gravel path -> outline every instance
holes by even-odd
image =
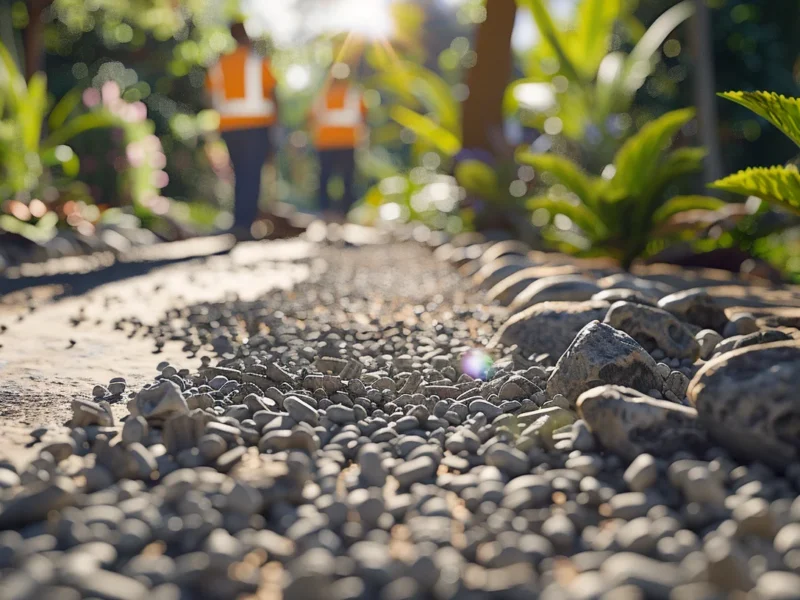
[[[511,243],[440,247],[435,253],[415,242],[357,248],[321,247],[317,259],[265,265],[262,256],[237,266],[226,260],[162,274],[173,291],[127,289],[128,300],[111,318],[125,335],[164,354],[144,354],[120,338],[105,348],[116,369],[92,369],[98,355],[82,355],[87,371],[69,387],[71,428],[37,430],[32,463],[0,468],[0,598],[163,600],[250,598],[323,599],[649,599],[744,598],[774,600],[800,597],[800,397],[800,346],[791,327],[767,327],[752,314],[725,312],[723,300],[704,290],[680,290],[658,278],[636,278],[595,263],[543,264]],[[125,373],[141,362],[151,363],[149,383]],[[516,282],[505,281],[522,269],[539,269]],[[521,288],[514,295],[497,292],[504,282]],[[176,300],[177,289],[207,295]],[[248,294],[226,299],[228,286]],[[147,320],[131,310],[143,305]],[[506,298],[490,306],[486,297]]]

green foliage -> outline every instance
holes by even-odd
[[[557,118],[563,135],[574,141],[583,141],[590,126],[608,134],[608,120],[611,115],[628,112],[638,91],[652,72],[655,59],[662,44],[673,31],[693,14],[694,10],[691,0],[684,0],[666,11],[643,33],[641,24],[632,16],[635,3],[618,0],[581,0],[571,23],[557,24],[550,16],[547,0],[518,0],[519,5],[530,10],[542,35],[541,41],[531,52],[525,66],[525,77],[509,87],[506,96],[506,110],[514,112],[518,111],[524,124],[545,131],[547,119]],[[638,41],[630,54],[614,49],[614,37],[617,30],[629,39]],[[542,101],[548,95],[553,99],[549,102]]]
[[[800,173],[795,165],[782,166],[748,168],[712,183],[710,187],[748,196],[756,196],[794,211],[800,214]]]
[[[80,164],[77,154],[69,144],[78,136],[92,130],[115,127],[121,130],[126,140],[131,142],[143,139],[152,133],[151,123],[131,119],[102,106],[88,112],[76,114],[81,94],[76,91],[68,94],[51,108],[47,95],[47,83],[44,74],[36,73],[27,83],[4,45],[0,44],[0,202],[10,200],[23,204],[35,198],[53,198],[61,203],[71,200],[91,201],[85,186],[75,185],[74,178],[79,174]],[[24,209],[3,216],[0,229],[20,233],[38,242],[54,235],[59,218],[51,209],[38,217]],[[135,200],[156,193],[151,181],[152,169],[141,166],[128,168],[124,175],[129,181],[129,187]],[[43,136],[45,122],[49,126],[47,135]]]
[[[795,165],[790,164],[786,166],[777,166],[765,168],[749,168],[712,183],[711,187],[739,194],[758,197],[800,214],[800,173]],[[727,92],[719,95],[745,107],[768,120],[800,147],[800,99],[787,97],[769,92]]]
[[[718,95],[739,104],[768,120],[800,147],[800,98],[787,97],[773,92],[756,91],[758,92],[725,92]]]
[[[677,215],[694,210],[717,210],[726,204],[719,199],[701,196],[681,196],[669,198],[665,195],[666,187],[676,175],[701,170],[705,151],[695,148],[682,148],[669,151],[669,146],[680,128],[693,118],[694,110],[684,109],[668,113],[646,125],[626,142],[617,154],[613,164],[606,168],[602,176],[589,175],[569,159],[551,154],[518,153],[517,159],[553,180],[547,194],[528,199],[528,209],[534,213],[534,220],[540,220],[541,211],[546,211],[547,220],[556,223],[545,231],[545,235],[558,249],[584,255],[607,255],[619,260],[627,269],[637,257],[647,253],[648,245],[655,239],[656,231]],[[558,220],[557,215],[567,217],[568,221]]]

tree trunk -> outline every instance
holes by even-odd
[[[694,94],[698,117],[699,138],[702,144],[709,151],[705,161],[704,176],[705,182],[709,183],[723,176],[719,137],[719,128],[715,89],[713,45],[713,33],[711,23],[711,12],[705,0],[695,0],[696,12],[690,23],[690,38],[692,58],[694,65]]]
[[[26,81],[28,80],[38,71],[43,70],[44,66],[44,31],[45,25],[43,17],[45,10],[54,0],[28,0],[27,4],[29,20],[28,24],[23,32],[24,60],[24,69]]]
[[[494,153],[497,138],[503,134],[503,102],[505,91],[512,74],[512,58],[511,39],[517,12],[516,0],[491,0],[486,3],[487,19],[478,27],[476,38],[477,63],[470,70],[467,77],[467,82],[470,92],[463,104],[462,116],[463,148],[473,150],[485,150]]]

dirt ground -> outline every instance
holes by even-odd
[[[206,301],[218,301],[236,293],[243,299],[253,299],[274,289],[290,287],[309,276],[317,247],[307,241],[293,240],[276,242],[240,244],[227,253],[185,260],[173,258],[159,261],[148,257],[135,268],[113,267],[102,271],[56,277],[39,277],[45,284],[8,293],[0,298],[0,325],[7,327],[0,335],[0,461],[24,462],[32,451],[32,428],[58,429],[70,418],[70,402],[75,397],[90,398],[94,384],[107,384],[112,377],[126,377],[130,389],[136,389],[156,374],[156,364],[165,360],[181,367],[197,368],[200,358],[187,359],[178,342],[170,342],[157,354],[152,340],[114,327],[117,320],[123,317],[137,317],[145,324],[154,324],[169,308]],[[113,408],[123,415],[124,407],[121,401]]]

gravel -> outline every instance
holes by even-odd
[[[541,277],[514,306],[531,306],[520,317],[485,303],[485,295],[447,263],[495,287],[515,272],[520,245],[473,239],[466,245],[454,240],[431,253],[419,243],[395,243],[363,249],[328,249],[308,282],[250,303],[238,300],[173,309],[150,329],[157,348],[168,339],[183,343],[193,368],[161,362],[151,384],[132,391],[120,377],[73,400],[72,434],[37,431],[38,458],[20,468],[0,466],[0,598],[159,600],[253,597],[299,599],[617,598],[797,598],[800,584],[800,470],[796,465],[798,397],[789,393],[796,374],[797,342],[753,331],[752,314],[729,320],[708,290],[677,291],[661,283],[627,275]],[[535,327],[558,329],[568,327],[570,339],[544,342]],[[735,439],[746,423],[760,431],[758,445]],[[717,351],[734,336],[748,337],[748,343],[728,355]],[[127,404],[129,414],[118,422],[110,407]]]

